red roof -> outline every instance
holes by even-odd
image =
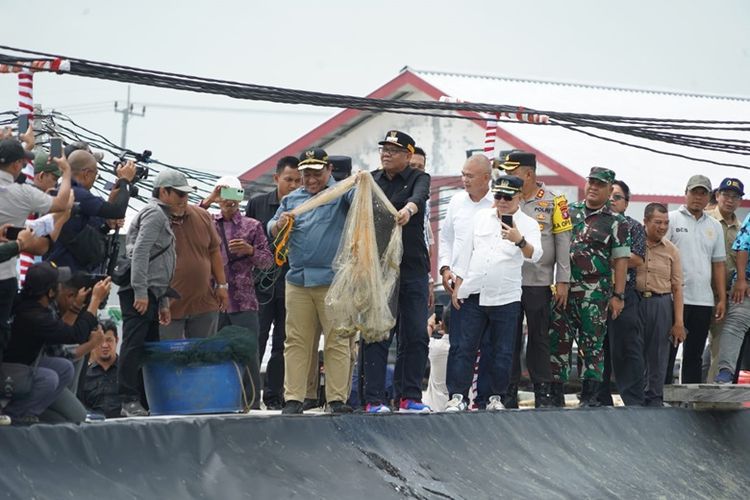
[[[318,145],[323,138],[332,134],[341,129],[354,120],[369,112],[348,109],[339,113],[241,175],[240,179],[246,182],[256,181],[265,174],[272,172],[280,158],[284,156],[298,156],[302,150]],[[570,169],[539,151],[512,134],[498,126],[497,137],[509,144],[514,148],[535,152],[538,161],[553,170],[557,175],[553,177],[548,176],[542,179],[548,183],[567,185],[583,186],[584,179]],[[436,101],[446,93],[430,84],[407,68],[396,77],[366,96],[370,98],[387,99],[408,90],[420,90]],[[476,112],[460,112],[463,116],[480,117]],[[484,128],[484,121],[472,121],[479,127]]]

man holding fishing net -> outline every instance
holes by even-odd
[[[268,223],[268,230],[271,236],[276,238],[277,258],[280,249],[288,248],[289,271],[286,275],[286,337],[284,353],[285,365],[284,395],[286,402],[282,414],[301,414],[305,395],[310,361],[317,330],[321,327],[325,337],[324,358],[326,374],[326,400],[332,413],[345,413],[353,411],[346,403],[350,363],[349,339],[333,331],[325,298],[334,277],[333,263],[354,192],[350,190],[342,196],[336,196],[312,210],[296,213],[291,212],[326,189],[336,184],[331,174],[332,166],[324,149],[312,148],[301,155],[298,168],[302,176],[302,186],[289,194],[283,199],[276,214]]]

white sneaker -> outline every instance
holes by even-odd
[[[447,404],[444,411],[447,412],[456,412],[465,411],[467,408],[467,403],[463,401],[463,396],[460,394],[454,394],[451,399]]]
[[[487,405],[486,410],[491,411],[495,411],[504,410],[505,408],[502,402],[501,397],[502,396],[494,395],[489,397],[489,402]]]

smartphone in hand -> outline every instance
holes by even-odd
[[[19,137],[23,136],[27,132],[29,125],[29,114],[19,114],[18,119],[18,130],[17,132]]]
[[[50,158],[58,158],[62,157],[63,153],[62,142],[62,138],[58,137],[51,137],[50,140]]]
[[[6,229],[6,239],[10,241],[14,241],[17,240],[19,233],[25,229],[24,227],[19,227],[11,226]]]
[[[510,227],[513,227],[513,216],[510,214],[502,214],[501,217],[501,222],[506,225]]]

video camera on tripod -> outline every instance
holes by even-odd
[[[116,162],[113,163],[113,172],[116,176],[118,167],[122,165],[129,160],[133,160],[136,165],[136,173],[130,185],[130,197],[137,197],[139,192],[138,187],[135,185],[140,181],[148,178],[150,171],[148,164],[151,160],[152,151],[148,150],[145,150],[141,153],[137,153],[133,151],[125,150]]]

